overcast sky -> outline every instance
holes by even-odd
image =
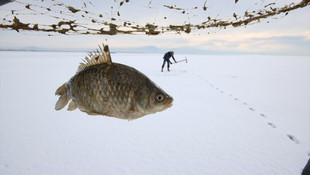
[[[80,49],[87,48],[96,48],[98,44],[103,42],[109,44],[111,49],[116,48],[125,48],[136,47],[153,46],[164,49],[177,48],[184,48],[189,52],[193,49],[204,50],[205,52],[231,54],[241,53],[258,54],[298,55],[306,55],[310,56],[310,10],[309,6],[302,9],[298,9],[290,13],[286,16],[281,15],[280,19],[267,19],[255,24],[237,28],[229,27],[226,29],[209,29],[194,31],[189,34],[184,33],[180,34],[170,33],[153,36],[141,35],[115,35],[111,36],[103,35],[65,35],[57,34],[53,36],[49,36],[43,33],[25,32],[20,32],[4,30],[0,30],[0,48],[16,48],[32,46],[52,49],[55,48],[69,49],[74,48]],[[222,13],[227,12],[229,7],[220,8],[208,1],[208,10],[214,8],[220,9]],[[160,18],[157,11],[157,16],[148,18],[144,15],[145,19],[150,21],[155,20],[159,23],[165,23],[158,20]],[[205,16],[196,14],[187,16],[191,18],[192,22],[194,21],[196,16],[204,17]],[[13,4],[1,6],[1,8],[12,8]],[[173,14],[169,14],[173,22],[173,17],[177,16]],[[95,4],[102,5],[96,1],[91,1]],[[240,1],[240,6],[247,6]],[[127,14],[125,9],[120,14]],[[165,12],[160,11],[161,15],[166,15]],[[128,12],[127,16],[131,16],[132,12]],[[238,7],[238,3],[231,7]],[[187,6],[181,3],[180,6]],[[2,11],[1,18],[4,15]],[[227,0],[222,1],[229,2]]]

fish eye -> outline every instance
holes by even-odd
[[[164,100],[164,96],[162,94],[158,94],[157,96],[156,94],[156,99],[159,103],[160,102]]]

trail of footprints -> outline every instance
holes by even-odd
[[[246,102],[242,102],[239,98],[235,97],[231,94],[227,94],[230,97],[235,101],[240,103],[244,105],[247,109],[253,112],[255,112],[255,111],[260,114],[259,115],[259,116],[265,118],[269,118],[263,113],[259,113],[261,112],[256,111],[254,107],[252,107]],[[197,75],[197,76],[212,88],[213,88],[221,94],[225,95],[226,93],[222,90],[214,85],[214,84],[207,80],[203,77],[199,75]],[[295,136],[288,134],[287,133],[287,137],[292,141],[297,144],[299,144],[300,143],[298,139]],[[276,125],[274,123],[270,122],[268,122],[267,125],[273,128],[276,128]]]

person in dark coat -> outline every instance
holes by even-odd
[[[164,68],[166,61],[167,63],[167,70],[170,71],[170,64],[172,64],[170,61],[171,56],[176,64],[177,63],[174,57],[174,52],[172,51],[170,51],[166,53],[165,54],[163,58],[164,59],[163,62],[162,68],[161,72],[163,72],[163,68]]]

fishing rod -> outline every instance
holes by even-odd
[[[186,56],[185,59],[176,61],[176,63],[182,62],[185,61],[187,63],[188,62]]]

